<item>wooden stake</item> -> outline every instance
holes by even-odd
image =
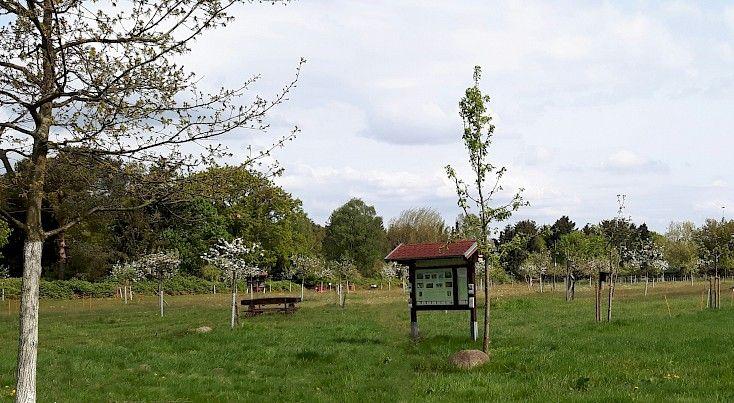
[[[671,309],[668,301],[667,296],[665,293],[664,296],[668,312],[670,318],[671,317],[672,317]]]

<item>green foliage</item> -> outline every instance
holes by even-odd
[[[492,117],[488,112],[489,96],[482,93],[479,84],[481,76],[481,70],[480,66],[475,66],[473,75],[474,85],[466,89],[464,97],[460,100],[459,107],[464,130],[462,136],[465,148],[467,152],[471,170],[471,179],[467,182],[460,178],[454,168],[450,164],[445,167],[448,177],[454,182],[458,198],[458,205],[462,208],[465,218],[469,216],[472,208],[477,210],[476,214],[479,218],[481,236],[478,239],[480,251],[487,256],[495,249],[489,246],[488,229],[491,222],[505,220],[511,216],[512,212],[527,204],[521,196],[522,188],[504,204],[494,205],[495,199],[502,190],[501,181],[506,172],[506,167],[498,167],[489,161],[489,153],[495,126],[491,123]]]
[[[390,221],[387,231],[387,237],[390,248],[394,248],[401,243],[412,243],[441,242],[449,240],[449,230],[440,214],[436,210],[429,208],[414,208],[402,211],[398,217]]]
[[[355,198],[335,210],[331,215],[326,228],[326,235],[324,239],[324,252],[327,259],[334,261],[344,258],[353,260],[362,276],[370,276],[375,273],[387,251],[387,240],[382,218],[377,216],[375,208],[366,204],[361,200]]]
[[[0,219],[0,248],[2,248],[6,245],[11,232],[11,230],[7,222],[2,219]],[[0,258],[2,258],[2,254],[0,252]]]

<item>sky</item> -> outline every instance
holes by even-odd
[[[334,1],[300,0],[287,5],[249,4],[234,9],[235,21],[227,27],[207,34],[195,44],[184,62],[207,86],[236,85],[256,73],[262,76],[252,92],[269,97],[292,78],[300,57],[308,59],[296,89],[269,117],[270,133],[226,139],[238,160],[249,143],[262,147],[297,124],[301,131],[296,140],[276,154],[286,172],[275,181],[302,201],[305,210],[313,220],[324,225],[333,210],[355,196],[374,206],[387,223],[407,207],[430,207],[439,211],[450,225],[460,212],[453,186],[443,168],[450,163],[467,176],[468,160],[462,144],[458,101],[472,82],[473,66],[483,66],[481,89],[491,96],[490,108],[496,127],[490,160],[507,168],[502,199],[521,187],[530,205],[517,212],[510,221],[532,219],[543,225],[565,214],[582,226],[617,214],[617,194],[627,195],[626,215],[661,232],[671,221],[692,220],[698,224],[708,217],[734,216],[734,198],[731,155],[734,144],[734,6],[726,2],[546,1]]]

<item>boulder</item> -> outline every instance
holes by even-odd
[[[212,328],[207,326],[201,326],[203,327],[196,328],[195,331],[197,333],[208,333],[212,331]]]
[[[456,367],[462,369],[471,369],[475,367],[479,366],[489,361],[489,356],[485,353],[479,350],[462,350],[452,355],[449,359],[449,362]]]

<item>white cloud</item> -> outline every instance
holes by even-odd
[[[287,6],[243,5],[235,9],[236,22],[199,42],[185,61],[203,77],[202,83],[213,87],[238,83],[251,74],[262,71],[264,77],[254,90],[270,95],[291,77],[299,56],[309,58],[297,89],[272,117],[272,134],[284,132],[295,123],[303,129],[298,139],[276,155],[287,169],[281,183],[303,201],[307,211],[321,223],[331,210],[356,194],[370,200],[387,218],[412,205],[430,205],[440,210],[450,222],[458,212],[452,188],[443,175],[443,165],[465,163],[457,104],[470,82],[473,65],[483,65],[482,88],[491,95],[497,130],[491,153],[492,161],[508,167],[507,192],[523,186],[532,206],[516,215],[550,223],[562,212],[582,223],[614,215],[614,195],[626,192],[634,202],[634,216],[664,226],[670,219],[701,219],[709,211],[690,208],[707,200],[734,199],[734,188],[703,185],[730,169],[734,96],[734,51],[730,42],[734,21],[734,8],[711,3],[530,2],[424,1],[377,0],[370,2],[293,2]]]

